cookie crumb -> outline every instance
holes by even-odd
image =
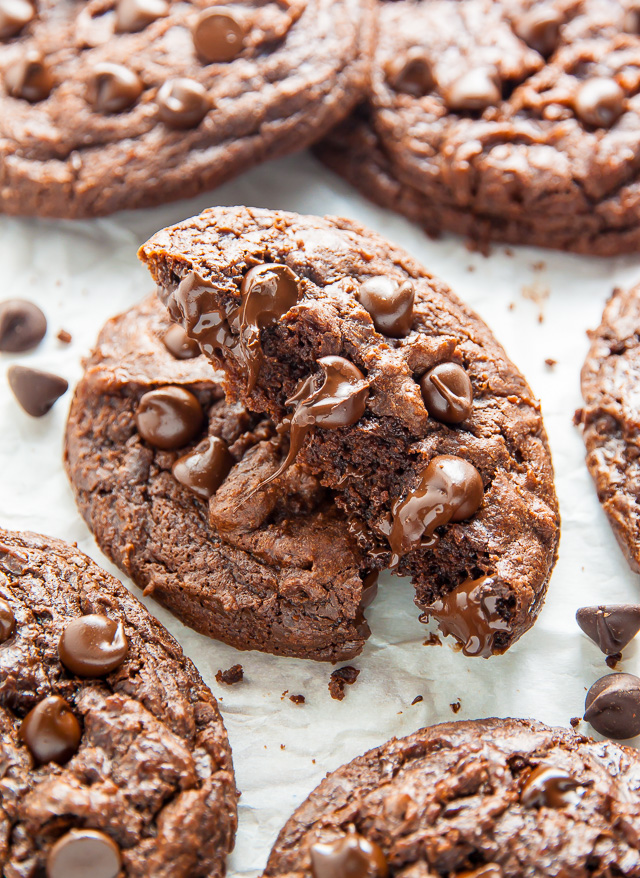
[[[529,285],[523,285],[521,288],[521,294],[523,298],[528,300],[537,305],[539,311],[538,316],[538,323],[544,322],[543,306],[545,301],[549,298],[550,290],[548,285],[537,281]]]
[[[516,306],[514,302],[510,302],[508,306],[508,310],[510,311],[514,311]]]
[[[415,705],[415,704],[423,701],[424,699],[422,695],[417,695],[411,703],[411,705]]]
[[[60,329],[56,336],[59,341],[64,344],[69,344],[72,340],[72,335],[68,331],[64,329]]]
[[[570,723],[573,728],[575,728],[579,725],[581,721],[581,717],[573,717],[570,719]]]
[[[531,268],[533,272],[540,272],[545,270],[546,268],[546,263],[542,260],[536,262],[531,265]]]
[[[281,696],[281,700],[285,700],[284,699],[288,694],[289,690],[285,690],[282,694]]]
[[[432,632],[423,643],[423,645],[428,646],[442,646],[442,642],[439,636],[434,632]]]
[[[460,711],[461,707],[461,703],[459,699],[458,700],[450,704],[451,710],[452,710],[454,714],[456,714]]]
[[[289,696],[289,700],[295,704],[304,704],[306,701],[305,695],[299,694],[297,695],[291,695]]]
[[[343,700],[345,696],[345,685],[352,685],[356,680],[360,672],[359,670],[351,666],[346,666],[337,669],[331,673],[328,687],[332,698],[336,700]]]
[[[285,744],[281,744],[280,747],[281,750],[285,750]]]
[[[216,673],[215,678],[219,684],[233,685],[242,681],[244,676],[243,668],[241,664],[237,664],[224,671],[221,669]]]
[[[546,358],[544,362],[550,369],[554,368],[557,364],[556,360],[552,358]]]
[[[468,265],[466,270],[470,273],[475,271],[476,269],[475,265],[470,265],[472,264]]]
[[[622,654],[623,653],[620,652],[607,656],[605,660],[606,663],[609,668],[615,670],[618,664],[622,659]]]
[[[513,257],[514,253],[514,251],[509,247],[505,247],[503,252],[505,256],[509,257]]]

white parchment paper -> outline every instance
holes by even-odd
[[[21,356],[0,356],[0,522],[9,528],[33,530],[72,541],[108,569],[119,575],[98,549],[76,509],[61,463],[61,445],[70,392],[40,421],[27,417],[12,399],[4,374],[12,361],[63,374],[73,386],[81,373],[81,364],[105,319],[131,306],[153,288],[145,269],[137,262],[136,249],[153,232],[213,204],[243,204],[318,214],[341,214],[361,221],[404,247],[447,282],[484,317],[539,396],[553,452],[562,517],[561,549],[545,606],[535,627],[502,658],[470,659],[445,647],[423,646],[427,631],[418,621],[408,582],[384,577],[379,597],[367,614],[374,634],[354,664],[362,672],[342,703],[331,700],[327,689],[331,665],[239,652],[190,631],[151,600],[144,601],[178,639],[220,701],[232,745],[241,799],[236,849],[229,862],[229,874],[254,876],[262,869],[280,826],[327,772],[394,735],[405,735],[424,725],[454,718],[450,704],[460,701],[459,719],[496,715],[532,717],[563,726],[583,711],[585,689],[608,670],[598,649],[581,634],[573,618],[577,607],[594,602],[640,600],[640,580],[627,566],[598,503],[584,460],[583,440],[572,424],[573,411],[580,405],[579,373],[588,345],[585,331],[598,325],[605,301],[614,286],[640,282],[640,256],[606,260],[520,248],[495,247],[490,258],[469,251],[461,240],[449,237],[435,243],[406,221],[371,206],[309,156],[303,155],[266,165],[214,192],[191,201],[88,223],[0,218],[0,299],[17,296],[37,301],[48,317],[49,333],[37,351]],[[236,686],[218,686],[214,673],[239,662],[244,666],[245,680]],[[627,648],[621,669],[640,674],[640,647]],[[60,327],[72,332],[73,342],[65,346],[54,338]],[[306,704],[294,705],[285,694],[304,694]],[[558,362],[552,369],[544,363],[548,357]]]

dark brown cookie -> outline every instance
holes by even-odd
[[[362,608],[367,563],[327,492],[303,466],[292,467],[284,481],[246,503],[249,493],[276,470],[282,459],[281,441],[270,422],[224,400],[219,379],[204,356],[177,359],[166,346],[181,356],[186,348],[157,298],[153,297],[106,324],[73,399],[66,435],[66,466],[81,512],[103,551],[139,586],[196,630],[242,649],[258,649],[278,654],[334,661],[358,655],[369,633]],[[178,444],[157,448],[174,431]],[[180,417],[185,399],[187,419]],[[167,411],[176,417],[162,420]]]
[[[374,201],[408,216],[433,236],[446,229],[469,236],[484,246],[491,239],[605,255],[637,251],[640,245],[640,181],[637,156],[640,137],[640,104],[637,98],[640,58],[640,21],[635,0],[436,0],[427,2],[379,0],[379,33],[369,98],[351,119],[338,126],[317,149],[322,160]]]
[[[373,21],[371,0],[254,0],[216,7],[202,0],[188,4],[149,0],[76,0],[66,3],[0,0],[0,213],[71,217],[94,216],[189,197],[217,185],[258,162],[306,147],[344,118],[364,92],[369,72]]]
[[[640,829],[640,759],[636,750],[611,743],[602,744],[572,732],[521,719],[490,719],[437,725],[374,749],[328,775],[283,827],[271,854],[263,877],[312,878],[385,878],[386,874],[406,878],[520,878],[524,875],[569,875],[579,878],[620,874],[630,877],[640,874],[640,853],[637,840]]]
[[[207,878],[224,875],[226,854],[232,849],[236,826],[236,791],[229,744],[215,699],[175,640],[119,582],[72,546],[51,538],[0,530],[0,844],[0,865],[4,875],[61,878],[90,874],[107,878]],[[84,873],[78,868],[88,855],[91,868]]]
[[[640,493],[640,467],[638,457],[638,420],[640,413],[638,398],[638,383],[640,379],[640,285],[628,291],[616,289],[605,307],[601,325],[590,334],[591,346],[581,373],[581,386],[585,405],[575,416],[581,426],[587,450],[587,464],[595,483],[599,499],[608,517],[615,535],[633,570],[640,573],[640,512],[637,499]]]
[[[389,567],[413,577],[419,607],[459,640],[469,655],[501,653],[535,621],[556,556],[559,522],[550,455],[539,407],[527,384],[482,321],[411,257],[371,232],[347,220],[241,208],[215,208],[156,235],[140,250],[175,318],[226,373],[226,392],[253,410],[267,412],[290,437],[289,450],[280,473],[294,460],[305,463],[333,493],[363,551],[378,569]],[[442,399],[426,411],[437,389]],[[249,502],[256,503],[261,493],[256,489]]]

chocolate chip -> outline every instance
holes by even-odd
[[[12,610],[9,604],[4,600],[0,598],[0,643],[2,643],[9,639],[15,629],[15,618]]]
[[[555,49],[559,41],[560,29],[564,19],[560,12],[550,6],[540,4],[539,7],[534,6],[520,18],[516,20],[514,29],[516,33],[525,43],[545,57],[549,56]]]
[[[610,128],[624,112],[625,92],[614,79],[607,77],[593,77],[582,83],[576,91],[573,102],[575,112],[582,122],[594,128]]]
[[[94,110],[100,113],[106,114],[119,113],[129,108],[136,102],[143,90],[143,85],[138,75],[123,65],[108,63],[102,63],[93,68],[88,85],[88,99]]]
[[[366,280],[360,285],[357,296],[360,302],[370,315],[377,331],[391,337],[401,337],[407,335],[411,329],[415,292],[413,281],[405,280],[401,284],[386,276],[375,276]]]
[[[237,664],[226,670],[219,669],[215,676],[216,680],[219,684],[233,685],[242,681],[244,677],[244,672],[241,664]]]
[[[455,111],[479,111],[496,104],[500,101],[501,97],[498,74],[494,67],[488,68],[475,68],[468,71],[455,80],[445,91],[444,96],[445,102],[449,108]]]
[[[414,47],[404,56],[392,59],[386,67],[387,78],[392,87],[397,91],[417,97],[422,97],[433,91],[435,85],[431,65],[428,59],[420,49]]]
[[[206,9],[201,12],[193,28],[193,38],[195,47],[200,57],[209,62],[226,62],[232,60],[238,56],[243,48],[247,30],[246,25],[233,10],[219,6],[214,8]]]
[[[203,413],[198,399],[190,392],[180,387],[168,386],[155,389],[144,394],[141,398],[137,408],[135,419],[139,434],[152,446],[163,449],[174,449],[186,445],[199,431],[203,422]]]
[[[117,878],[121,868],[121,856],[119,848],[114,841],[102,832],[88,829],[73,829],[58,839],[51,849],[47,858],[47,878],[107,878]]]
[[[122,622],[117,622],[103,615],[89,614],[72,620],[66,627],[59,641],[58,650],[61,663],[72,673],[81,677],[100,677],[109,674],[121,665],[128,653],[128,643]]]
[[[19,299],[11,299],[0,302],[0,351],[8,353],[16,353],[28,351],[36,347],[46,334],[47,324],[45,316],[39,307],[30,301]]]
[[[35,17],[35,10],[31,3],[26,0],[0,0],[0,39],[5,40],[14,36],[27,24]]]
[[[603,676],[591,686],[586,698],[584,719],[591,724],[596,731],[605,736],[615,739],[628,739],[640,734],[640,678],[626,673],[614,673]]]
[[[155,20],[166,15],[170,5],[164,0],[119,0],[116,10],[116,30],[120,32],[137,32],[142,30]]]
[[[580,627],[596,644],[605,655],[613,656],[619,653],[627,646],[640,630],[640,605],[624,604],[614,604],[579,608],[576,614],[576,619]]]
[[[11,365],[7,373],[9,385],[17,401],[28,414],[34,417],[40,417],[45,415],[68,388],[68,381],[54,374],[18,365]]]
[[[210,436],[197,446],[193,451],[177,460],[172,467],[172,473],[175,479],[203,500],[207,500],[213,496],[228,474],[234,462],[224,441],[218,437]]]
[[[43,56],[37,50],[29,50],[6,71],[5,80],[8,93],[12,96],[32,103],[36,103],[46,99],[52,91],[54,84],[51,72]]]
[[[306,699],[304,695],[300,694],[293,694],[289,696],[289,700],[295,704],[299,704],[298,705],[306,703]]]
[[[169,127],[177,129],[187,129],[197,127],[203,119],[211,107],[210,100],[204,87],[196,81],[188,78],[175,78],[165,82],[159,90],[157,96],[160,119]]]
[[[345,685],[353,685],[359,675],[360,671],[352,666],[345,666],[335,670],[331,674],[328,686],[331,697],[335,700],[343,700],[345,696]]]
[[[26,715],[19,729],[19,738],[25,743],[37,764],[53,762],[63,765],[77,752],[81,738],[80,726],[69,705],[61,696],[50,696],[41,701]]]
[[[549,765],[541,764],[534,769],[528,777],[521,791],[520,802],[525,807],[550,807],[559,809],[576,803],[584,792],[576,793],[583,785],[564,771]]]
[[[326,843],[317,843],[311,846],[310,851],[313,878],[386,878],[388,871],[387,861],[381,848],[375,843],[355,832],[351,832],[342,838]]]
[[[200,348],[196,341],[190,338],[182,326],[178,324],[172,324],[163,335],[162,340],[166,348],[173,357],[179,360],[183,360],[195,358],[201,354]]]
[[[435,419],[445,423],[456,424],[460,423],[467,419],[471,413],[473,402],[473,394],[471,382],[465,370],[458,364],[449,362],[437,365],[423,376],[420,380],[422,395],[429,415]]]

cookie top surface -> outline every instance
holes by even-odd
[[[476,878],[513,878],[524,875],[563,875],[586,876],[611,872],[631,877],[640,871],[640,853],[637,842],[640,820],[640,760],[635,750],[610,743],[598,743],[572,732],[518,719],[491,719],[436,725],[399,740],[393,740],[329,774],[284,826],[272,851],[264,876],[343,875],[336,849],[352,833],[379,848],[390,875],[411,878],[450,878],[453,874]],[[383,874],[380,869],[357,874]]]
[[[638,397],[638,383],[640,379],[640,285],[628,290],[616,290],[606,305],[600,326],[591,333],[591,345],[581,373],[581,382],[584,405],[576,417],[583,428],[583,435],[587,450],[587,464],[596,485],[598,495],[616,536],[632,568],[640,573],[640,518],[637,501],[640,479],[637,450],[640,419],[640,401]]]
[[[66,466],[80,510],[104,552],[139,585],[191,627],[242,649],[259,649],[280,654],[334,661],[357,655],[369,633],[361,604],[368,565],[326,489],[302,465],[291,468],[283,482],[245,502],[253,489],[277,470],[282,458],[282,440],[266,418],[224,401],[220,379],[204,356],[177,359],[166,347],[167,332],[183,331],[172,325],[166,310],[154,295],[104,326],[74,397],[66,432]],[[177,447],[163,450],[142,435],[136,419],[144,397],[168,387],[193,394],[204,412],[201,425]],[[195,493],[173,467],[199,449],[207,452],[199,457],[208,471],[221,467],[208,492]]]
[[[555,558],[559,526],[550,455],[538,405],[526,383],[482,321],[405,252],[351,221],[241,208],[215,208],[155,235],[140,251],[173,314],[226,374],[226,390],[253,410],[264,411],[290,431],[293,451],[335,494],[362,546],[378,569],[398,562],[398,571],[413,576],[419,605],[434,615],[450,616],[442,602],[456,587],[481,586],[470,601],[469,631],[459,637],[471,653],[502,651],[530,625],[538,611]],[[443,391],[452,407],[463,404],[455,423],[445,422],[430,377],[436,367],[457,375]],[[440,483],[441,465],[457,467],[461,495]],[[481,644],[470,645],[482,627]],[[392,313],[394,326],[382,325]]]
[[[223,876],[226,854],[232,849],[236,825],[236,793],[230,749],[215,699],[173,638],[122,585],[75,548],[55,539],[0,530],[0,608],[4,622],[0,639],[0,829],[0,858],[6,875],[58,875],[80,830],[93,830],[101,853],[93,855],[94,874],[109,876]],[[114,859],[122,871],[108,871]]]
[[[640,239],[640,183],[638,176],[640,21],[635,3],[615,0],[444,0],[383,2],[379,3],[379,35],[366,120],[359,121],[386,156],[391,176],[410,190],[394,205],[435,233],[444,228],[478,237],[604,254],[637,250]],[[348,152],[359,147],[352,134],[342,139],[348,153],[341,157],[335,135],[330,135],[327,154],[331,165],[366,191],[367,185]],[[382,181],[378,177],[372,198],[385,202]]]
[[[2,0],[0,7],[0,153],[1,175],[0,212],[74,217],[99,215],[190,196],[212,187],[261,160],[309,145],[347,113],[364,90],[371,55],[372,21],[370,0],[243,0],[227,5],[156,0],[71,0],[61,3],[50,0]]]

